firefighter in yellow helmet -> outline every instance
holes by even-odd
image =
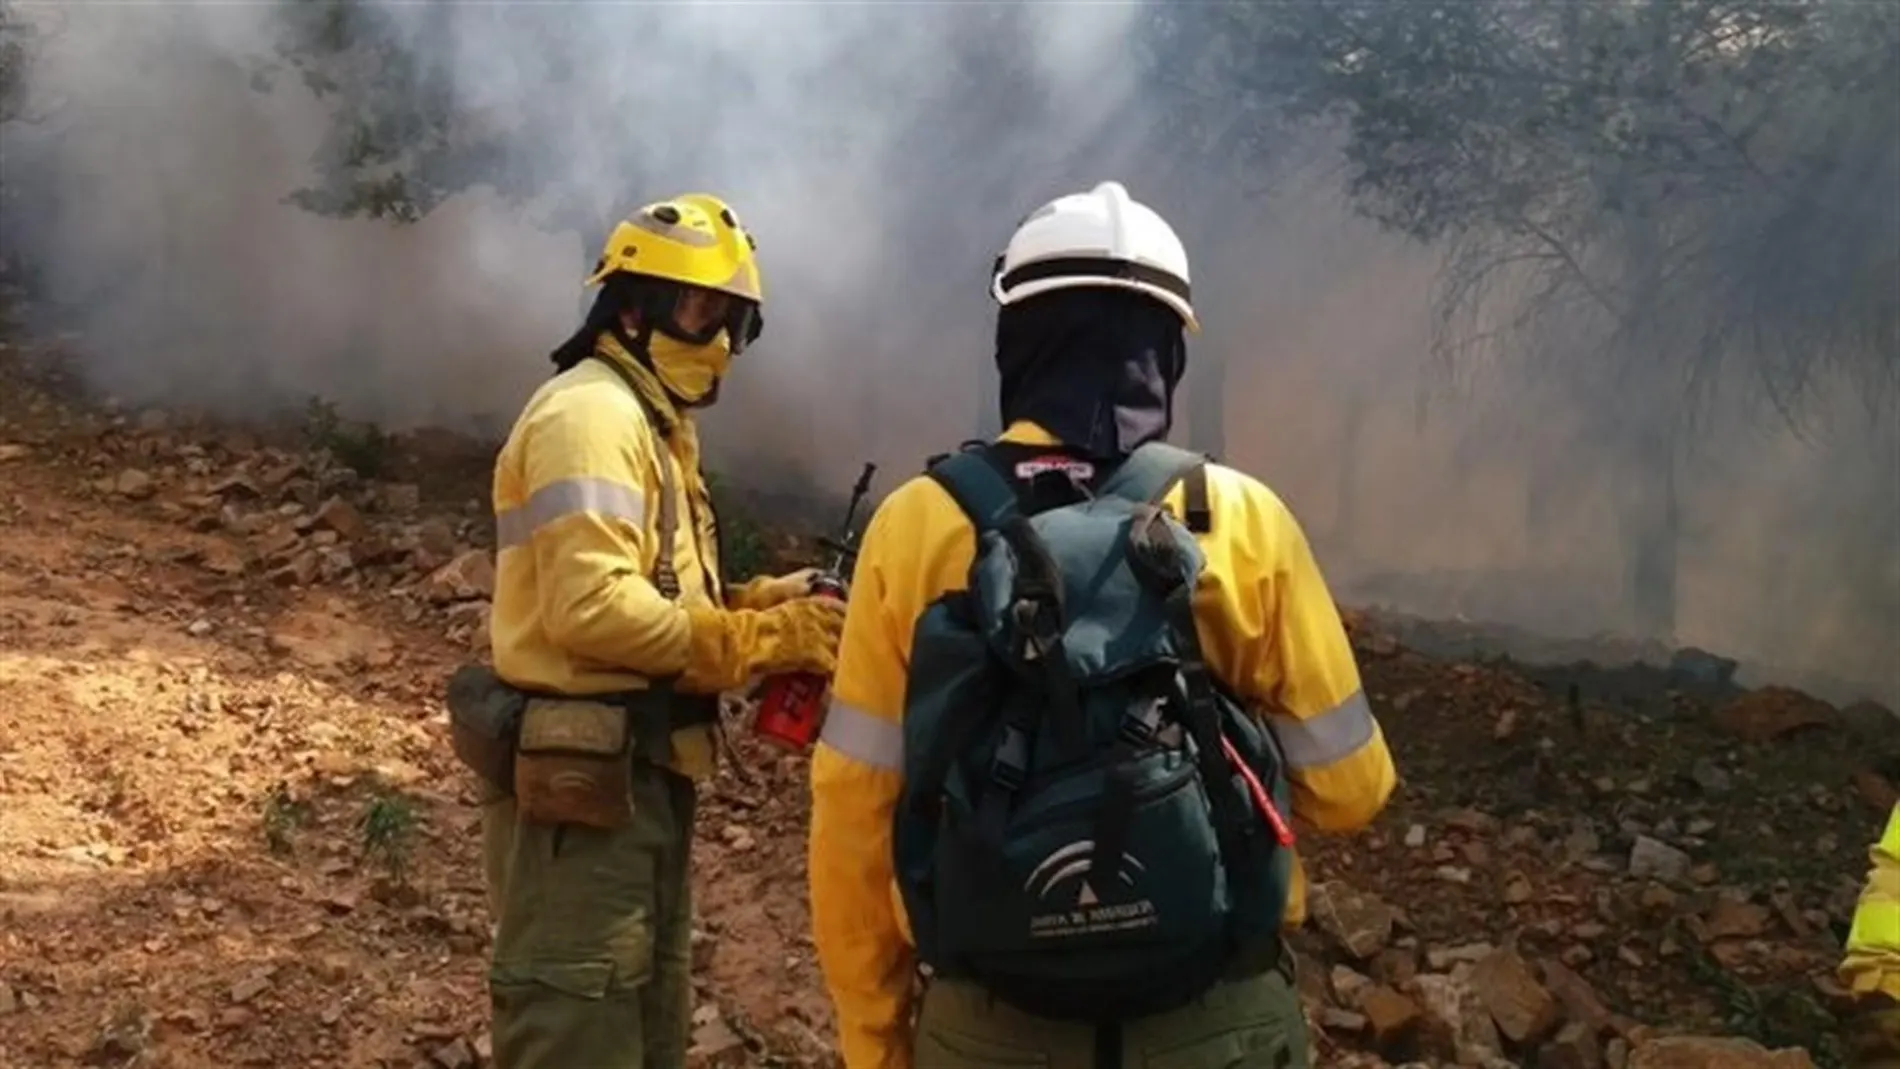
[[[691,193],[644,206],[614,228],[589,283],[601,287],[581,330],[552,354],[558,372],[529,398],[499,455],[492,484],[498,546],[491,634],[495,676],[522,701],[507,783],[492,785],[483,820],[486,876],[496,927],[490,975],[496,1069],[680,1069],[685,1063],[691,1009],[689,856],[696,783],[711,773],[719,694],[758,674],[832,671],[843,615],[835,600],[810,596],[805,573],[728,587],[721,576],[716,525],[702,468],[693,412],[713,402],[732,361],[759,337],[761,292],[754,242],[726,203]]]
[[[999,440],[944,458],[893,492],[869,521],[854,574],[833,697],[813,761],[809,873],[815,944],[836,1012],[846,1069],[982,1069],[1033,1065],[1072,1069],[1162,1065],[1305,1067],[1311,1054],[1281,927],[1299,925],[1306,909],[1289,826],[1294,814],[1321,832],[1361,829],[1382,809],[1396,781],[1393,762],[1369,705],[1342,624],[1303,531],[1281,499],[1250,475],[1165,445],[1194,318],[1184,248],[1166,220],[1111,181],[1045,205],[1022,221],[995,267],[996,353],[1005,430]]]
[[[1873,866],[1853,921],[1840,974],[1857,998],[1853,1032],[1854,1066],[1872,1069],[1895,1069],[1900,1066],[1900,806],[1893,807],[1883,835],[1870,852]]]

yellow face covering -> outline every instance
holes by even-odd
[[[647,341],[655,372],[667,389],[689,406],[708,400],[730,365],[731,356],[728,336],[723,330],[712,343],[705,345],[687,344],[655,331]]]

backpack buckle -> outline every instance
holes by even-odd
[[[1019,597],[1012,607],[1012,615],[1020,637],[1018,656],[1027,663],[1042,661],[1054,648],[1061,635],[1052,606],[1045,600],[1031,596]]]
[[[1160,728],[1164,698],[1149,698],[1130,708],[1120,721],[1118,736],[1122,741],[1135,748],[1145,747],[1153,741]]]
[[[1198,704],[1213,699],[1213,690],[1207,666],[1197,658],[1181,663],[1178,670],[1183,687],[1191,704]]]
[[[1006,725],[1003,738],[992,759],[989,770],[992,781],[1006,791],[1013,792],[1023,785],[1028,768],[1029,741],[1025,731],[1013,725]]]

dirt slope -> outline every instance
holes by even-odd
[[[310,455],[264,448],[252,434],[172,427],[156,415],[127,419],[65,407],[26,383],[17,364],[0,368],[0,813],[0,1066],[472,1066],[483,1058],[485,920],[473,792],[442,741],[438,690],[479,629],[485,560],[462,540],[463,509],[423,505],[414,484],[366,484]],[[795,806],[760,815],[764,800],[795,794],[796,770],[754,767],[745,778],[723,776],[706,805],[702,875],[702,1038],[711,1051],[756,1038],[748,1021],[767,1021],[779,1050],[819,1052],[826,1023],[805,937]]]
[[[484,916],[473,792],[442,739],[438,691],[448,672],[480,643],[488,578],[483,456],[442,440],[362,441],[329,427],[328,449],[59,401],[16,349],[0,356],[0,1066],[477,1066],[485,1063]],[[1369,684],[1406,778],[1392,809],[1367,835],[1306,842],[1317,916],[1298,944],[1326,1064],[1725,1065],[1806,1064],[1722,1048],[1705,1063],[1651,1037],[1671,1031],[1742,1034],[1833,1060],[1830,971],[1881,808],[1891,797],[1892,721],[1775,692],[1751,695],[1665,676],[1437,662],[1406,651],[1373,621],[1353,621]],[[698,853],[701,1061],[720,1064],[826,1064],[830,1023],[805,933],[803,762],[765,757],[742,738],[704,804]]]

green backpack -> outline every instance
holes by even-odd
[[[1189,530],[1158,506],[1173,484],[1184,479],[1190,525],[1207,528],[1205,457],[1154,442],[1136,451],[1091,492],[1082,487],[1052,508],[1026,515],[1002,446],[966,450],[935,461],[927,473],[956,499],[978,531],[967,589],[933,602],[916,625],[904,711],[904,789],[894,823],[894,862],[920,959],[937,976],[974,980],[1001,1000],[1038,1017],[1103,1023],[1133,1019],[1183,1006],[1221,979],[1275,960],[1291,870],[1288,789],[1276,740],[1212,679],[1202,659],[1190,602],[1205,559]]]

